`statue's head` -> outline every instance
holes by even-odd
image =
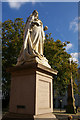
[[[34,10],[32,14],[36,17],[38,18],[38,14],[37,10]]]

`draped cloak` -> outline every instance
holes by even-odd
[[[18,62],[25,61],[36,56],[40,58],[41,57],[43,56],[43,47],[44,43],[45,35],[43,28],[43,24],[42,24],[41,20],[37,19],[35,21],[33,15],[27,22],[25,26],[24,35],[24,43],[19,56],[18,58]]]

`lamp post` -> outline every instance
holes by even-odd
[[[76,113],[75,101],[74,100],[73,86],[72,72],[71,65],[71,59],[69,59],[70,63],[70,70],[71,76],[68,86],[68,92],[67,105],[66,112],[69,113]]]
[[[60,99],[60,113],[61,111],[62,103],[62,99]]]

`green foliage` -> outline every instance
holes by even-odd
[[[51,33],[48,35],[46,35],[46,38],[44,46],[44,53],[46,57],[49,61],[49,63],[53,69],[54,69],[58,70],[58,74],[59,75],[55,76],[54,81],[54,87],[56,90],[56,94],[59,95],[63,95],[65,94],[65,90],[66,90],[68,83],[69,85],[69,81],[71,78],[71,72],[72,72],[74,83],[74,88],[75,92],[77,90],[77,86],[75,82],[75,81],[77,74],[77,65],[76,63],[72,61],[72,63],[70,67],[69,58],[72,56],[66,52],[65,48],[70,42],[67,41],[63,43],[59,40],[54,41],[53,37],[52,39],[51,37]]]
[[[2,67],[3,71],[2,75],[3,87],[2,86],[3,92],[3,97],[4,99],[9,98],[10,88],[10,73],[7,73],[6,70],[8,68],[11,66],[14,66],[16,64],[18,56],[22,46],[23,42],[23,35],[24,27],[24,23],[22,18],[16,18],[14,21],[10,20],[5,21],[2,25],[2,51],[3,49],[2,58]],[[54,69],[58,70],[58,74],[54,79],[54,86],[57,92],[57,94],[62,95],[64,94],[71,75],[70,70],[73,70],[72,71],[74,80],[75,80],[77,72],[77,64],[72,61],[71,69],[70,69],[69,59],[71,56],[65,50],[66,45],[70,43],[67,41],[63,43],[59,40],[53,41],[55,40],[51,37],[51,33],[48,35],[46,35],[46,38],[44,46],[44,53],[46,57],[49,61],[49,63],[53,69]],[[75,88],[77,88],[76,86]],[[74,82],[75,84],[75,81]],[[75,90],[76,92],[76,89]]]
[[[10,85],[10,73],[7,73],[6,70],[7,68],[16,64],[17,58],[19,54],[23,41],[23,35],[24,23],[22,18],[16,18],[14,21],[14,23],[12,20],[8,20],[3,23],[2,26],[2,52],[3,50],[2,55],[2,67],[3,71],[2,76],[3,87],[2,85],[3,94],[3,98],[7,98],[9,97]]]

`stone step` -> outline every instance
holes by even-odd
[[[58,120],[55,116],[55,115],[50,113],[50,114],[39,115],[35,116],[31,115],[17,114],[12,113],[8,113],[4,116],[3,117],[1,120]]]

